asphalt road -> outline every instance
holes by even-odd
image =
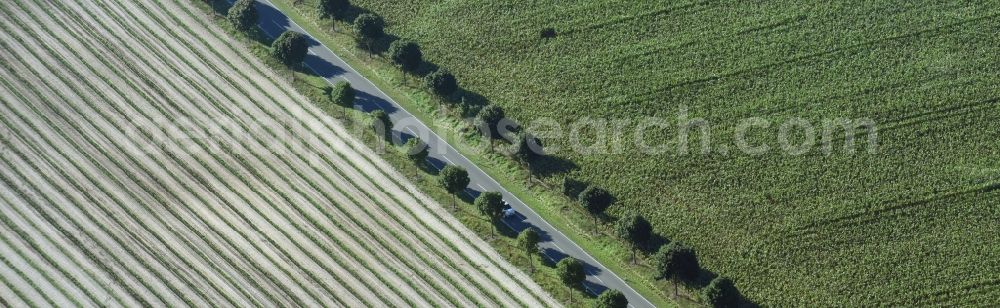
[[[485,191],[494,191],[501,192],[506,200],[518,214],[514,217],[504,219],[504,223],[517,232],[530,227],[536,228],[541,236],[540,249],[545,257],[555,262],[567,256],[576,258],[584,262],[588,276],[584,286],[590,293],[597,294],[607,289],[616,289],[624,293],[633,307],[654,307],[651,303],[640,295],[620,278],[597,261],[562,233],[543,219],[526,205],[435,133],[346,63],[328,48],[312,38],[313,42],[305,62],[305,66],[331,83],[346,79],[358,92],[355,108],[365,111],[384,110],[390,117],[394,125],[394,129],[404,139],[418,135],[430,148],[429,162],[436,168],[442,168],[446,164],[461,166],[468,171],[471,182],[465,193],[471,197]],[[258,0],[259,26],[268,37],[275,38],[287,29],[312,36],[292,21],[283,13],[266,0]]]

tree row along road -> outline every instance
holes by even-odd
[[[519,214],[517,219],[506,219],[502,221],[517,232],[530,227],[536,228],[542,235],[544,241],[540,244],[540,248],[546,258],[556,261],[566,256],[577,258],[586,264],[587,278],[585,286],[589,292],[597,294],[606,289],[617,289],[624,293],[633,307],[649,307],[654,306],[620,278],[601,264],[566,236],[543,219],[523,202],[504,188],[500,184],[451,146],[444,140],[335,54],[331,49],[312,38],[313,43],[309,50],[310,57],[305,60],[305,66],[320,76],[326,76],[330,84],[345,79],[367,99],[354,107],[364,110],[383,109],[395,124],[393,128],[397,133],[418,137],[429,145],[430,160],[463,167],[468,170],[471,181],[466,193],[472,196],[485,191],[500,192],[504,197]],[[310,36],[308,32],[292,21],[280,10],[267,0],[258,0],[259,26],[268,37],[275,38],[288,29]],[[437,163],[436,168],[444,167]]]
[[[481,306],[559,306],[542,289],[409,183],[332,119],[323,114],[218,29],[210,25],[185,2],[93,0],[13,0],[0,3],[0,143],[0,306],[361,306],[386,307]]]

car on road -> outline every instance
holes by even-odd
[[[503,200],[504,209],[503,212],[503,217],[508,218],[516,215],[517,213],[506,200]]]

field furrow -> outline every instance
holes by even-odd
[[[140,305],[134,299],[122,296],[127,295],[127,291],[117,284],[95,264],[76,248],[74,244],[61,234],[57,228],[47,223],[44,218],[39,216],[24,205],[23,201],[17,199],[10,190],[2,190],[0,194],[0,201],[8,205],[4,210],[3,215],[13,223],[28,223],[20,227],[27,232],[37,232],[44,239],[37,239],[50,255],[56,252],[70,259],[74,270],[79,270],[85,273],[77,273],[80,280],[88,280],[92,283],[82,282],[86,285],[91,286],[91,290],[102,305],[114,302],[124,306],[136,306]]]
[[[122,196],[117,196],[118,199],[122,198],[120,197]],[[172,266],[176,267],[178,266],[174,265]]]
[[[79,94],[82,95],[84,94]],[[244,237],[239,237],[242,238]]]
[[[88,173],[105,173],[120,178],[129,178],[129,182],[102,183],[100,187],[106,191],[110,191],[114,197],[119,208],[117,210],[125,212],[134,211],[128,218],[137,219],[135,223],[154,236],[160,244],[169,249],[169,253],[183,256],[184,264],[176,264],[171,267],[182,269],[179,271],[199,270],[199,277],[208,278],[211,282],[211,286],[200,286],[204,288],[212,288],[221,293],[228,293],[217,288],[227,289],[233,282],[219,281],[211,281],[214,275],[204,276],[203,266],[197,258],[192,256],[192,252],[198,253],[211,245],[191,246],[180,243],[191,243],[191,239],[185,237],[177,230],[186,230],[190,226],[178,226],[177,222],[165,223],[162,217],[166,211],[161,207],[180,208],[183,201],[165,202],[147,193],[148,187],[157,187],[157,183],[144,178],[140,178],[141,174],[134,173],[138,168],[117,165],[129,161],[121,155],[111,155],[106,151],[98,151],[92,146],[81,146],[77,144],[69,144],[70,148],[86,152],[87,157],[95,159],[91,163],[94,167],[87,165],[78,165]],[[75,123],[89,123],[82,118],[53,120],[56,116],[55,112],[45,107],[33,106],[31,111],[36,112],[32,118],[45,119],[48,125],[68,137],[68,140],[93,140],[96,129],[72,130],[67,121],[75,121]],[[143,206],[139,208],[126,209],[126,205]],[[72,132],[87,132],[87,136],[77,135]],[[234,305],[239,305],[230,299],[224,299]],[[106,140],[96,146],[110,144]],[[150,204],[160,204],[153,209]],[[169,228],[170,232],[159,226]],[[185,276],[192,276],[187,272]]]
[[[33,306],[35,305],[24,300],[23,294],[19,291],[10,287],[2,272],[0,272],[0,305],[7,307],[25,307]]]
[[[127,243],[117,240],[121,237],[115,235],[125,232],[120,230],[112,231],[93,225],[103,223],[107,225],[115,225],[104,220],[75,220],[71,217],[85,217],[89,218],[85,211],[68,209],[66,214],[45,213],[56,220],[75,225],[73,228],[64,227],[70,232],[80,232],[90,235],[97,253],[108,258],[100,261],[113,268],[123,268],[129,271],[129,277],[133,277],[146,289],[137,292],[149,292],[163,304],[179,305],[184,302],[165,286],[158,275],[142,269],[146,268],[157,269],[161,268],[145,264],[136,258],[144,258],[148,256],[125,249]],[[31,197],[27,198],[30,205],[35,208],[53,209],[60,204],[70,204],[75,201],[83,201],[78,196],[72,201],[63,198],[61,192],[49,185],[46,178],[28,175],[29,173],[52,172],[52,170],[37,169],[30,163],[23,161],[26,157],[21,153],[17,153],[19,161],[8,160],[6,167],[12,173],[0,175],[8,185],[14,186],[13,190],[18,190]],[[16,184],[12,178],[18,178],[22,183]],[[134,290],[140,288],[133,285]],[[12,152],[20,151],[11,149]]]
[[[20,251],[28,252],[29,250],[23,247],[13,246],[5,236],[0,236],[0,259],[4,260],[6,266],[26,270],[20,273],[24,279],[29,281],[29,285],[37,286],[39,292],[46,296],[48,300],[55,305],[64,306],[77,306],[82,305],[73,296],[83,297],[83,294],[73,294],[66,290],[64,284],[66,281],[60,276],[53,277],[50,273],[51,269],[40,267],[38,258],[32,254],[27,257]],[[0,231],[7,235],[13,234],[14,232],[5,228],[0,224]]]
[[[63,292],[67,292],[76,305],[94,305],[111,296],[105,293],[94,290],[102,287],[92,280],[86,274],[82,273],[83,269],[77,265],[75,261],[60,253],[58,249],[42,239],[41,230],[26,228],[19,225],[13,220],[20,217],[11,214],[13,205],[0,211],[0,226],[7,230],[0,235],[15,252],[24,252],[21,257],[30,261],[43,271],[47,277],[60,285]],[[61,267],[60,264],[70,264],[74,267]]]

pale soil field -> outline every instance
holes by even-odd
[[[353,307],[512,306],[555,306],[559,305],[519,269],[505,262],[498,254],[352,136],[336,121],[317,109],[238,45],[183,3],[160,1],[75,0],[67,1],[15,0],[0,2],[0,131],[3,143],[0,160],[0,306],[349,306]]]

